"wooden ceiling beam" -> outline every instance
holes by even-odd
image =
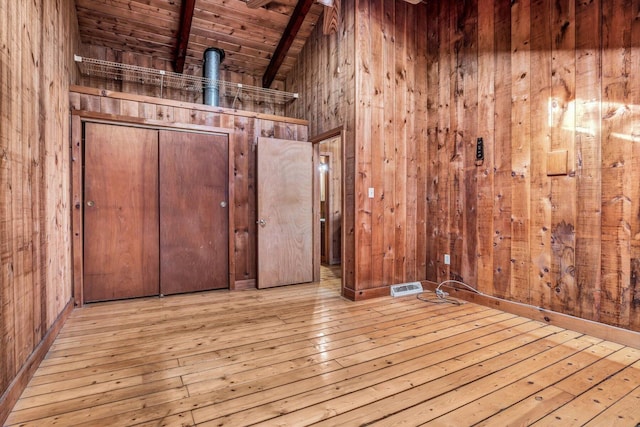
[[[262,78],[262,84],[264,88],[270,87],[295,38],[315,0],[298,0],[296,6],[285,30],[273,54],[270,62]]]
[[[195,0],[182,0],[180,24],[178,34],[178,40],[175,52],[174,68],[176,73],[183,73],[191,29],[195,6]]]

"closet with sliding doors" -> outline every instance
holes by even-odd
[[[225,288],[229,288],[229,166],[228,135],[188,131],[166,130],[105,123],[84,122],[83,229],[83,302],[101,301]]]

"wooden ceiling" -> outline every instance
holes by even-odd
[[[298,16],[299,30],[294,38],[290,22],[299,0],[75,0],[81,37],[83,44],[101,46],[121,51],[153,56],[177,64],[177,72],[182,67],[180,56],[184,56],[184,73],[194,74],[201,69],[204,51],[209,47],[216,47],[225,50],[225,58],[221,67],[231,72],[248,74],[261,79],[271,73],[276,80],[284,80],[316,24],[323,10],[323,6],[310,0],[300,0],[302,6],[306,1],[308,12],[304,17]],[[288,50],[280,48],[284,54],[281,65],[267,70],[278,45],[291,44]],[[188,35],[181,44],[180,33]],[[190,29],[188,23],[191,9],[192,15]]]

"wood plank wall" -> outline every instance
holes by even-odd
[[[342,1],[337,31],[325,36],[321,25],[316,26],[300,54],[297,62],[287,78],[285,90],[299,93],[300,97],[296,102],[286,105],[285,116],[309,119],[309,134],[311,138],[337,128],[343,127],[344,150],[346,159],[342,177],[345,183],[345,211],[342,218],[345,231],[344,252],[348,256],[342,260],[344,272],[343,282],[352,293],[355,288],[356,274],[355,245],[355,195],[354,191],[355,163],[355,101],[355,64],[353,59],[355,54],[355,0]]]
[[[243,112],[183,102],[74,86],[70,95],[70,105],[72,110],[104,114],[116,121],[120,116],[136,119],[144,125],[146,119],[153,125],[160,124],[184,128],[191,125],[200,126],[199,130],[206,130],[206,127],[231,129],[234,143],[234,212],[235,272],[236,288],[255,287],[256,271],[257,232],[256,227],[256,158],[255,145],[258,137],[267,137],[305,141],[309,139],[306,122],[277,116]]]
[[[68,86],[75,78],[73,54],[79,38],[73,0],[57,1],[34,0],[26,2],[2,1],[0,7],[0,423],[29,379],[30,360],[72,298],[71,280],[69,146]]]
[[[139,84],[134,82],[125,82],[89,76],[82,76],[79,85],[146,96],[158,97],[185,102],[202,103],[203,99],[203,92],[194,92],[168,88],[161,90],[159,86]],[[81,48],[81,56],[166,71],[174,71],[171,61],[150,55],[117,50],[112,48],[85,44]],[[220,97],[219,105],[222,107],[267,114],[284,115],[286,105],[253,100],[249,97],[241,96],[237,99],[226,97]],[[236,73],[226,70],[221,70],[219,78],[224,81],[258,87],[262,87],[262,76],[254,76],[243,73]],[[202,76],[202,60],[199,66],[190,66],[184,70],[184,74],[198,76]],[[284,91],[284,81],[275,81],[270,88]]]
[[[623,0],[582,2],[562,0],[467,0],[453,3],[429,2],[414,6],[398,0],[357,0],[354,8],[344,7],[345,20],[354,19],[355,49],[343,61],[356,63],[356,91],[344,95],[341,108],[356,104],[354,131],[350,143],[355,151],[354,195],[356,260],[353,286],[357,296],[373,296],[387,292],[386,286],[410,280],[465,280],[485,293],[632,330],[640,331],[640,140],[637,124],[640,112],[640,0]],[[289,88],[315,77],[316,59],[327,56],[326,41],[316,40],[313,53],[306,53],[286,83]],[[311,130],[336,108],[323,93],[315,108],[297,113],[310,120]],[[474,162],[477,137],[483,137],[486,157],[480,166]],[[365,197],[370,186],[375,189],[375,199]],[[444,265],[443,254],[451,255],[451,265]]]

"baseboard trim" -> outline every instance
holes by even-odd
[[[74,302],[72,298],[65,307],[51,327],[23,365],[16,376],[10,384],[5,392],[0,398],[0,425],[4,425],[13,408],[49,350],[58,334],[74,308]]]
[[[505,300],[444,285],[440,288],[449,293],[452,297],[497,309],[505,312],[518,315],[562,328],[571,330],[638,349],[640,349],[640,333],[618,327],[573,316],[518,302]],[[422,280],[423,289],[434,291],[439,284]]]
[[[350,288],[344,287],[342,291],[342,296],[348,299],[353,301],[357,301],[375,298],[386,296],[390,296],[390,286],[384,286],[382,287],[372,288],[368,289],[354,290]]]

